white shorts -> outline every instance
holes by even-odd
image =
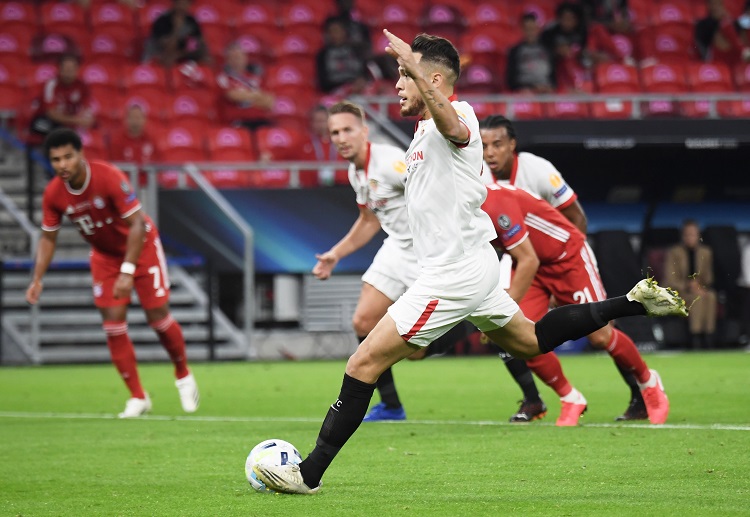
[[[413,250],[403,248],[387,237],[376,255],[371,265],[362,277],[362,281],[371,285],[391,300],[396,301],[417,280],[419,273],[419,266]]]
[[[394,320],[399,334],[410,344],[425,347],[466,318],[481,331],[490,331],[504,326],[520,308],[501,286],[500,265],[497,254],[488,242],[468,257],[456,263],[440,267],[422,269],[416,282],[387,311]]]

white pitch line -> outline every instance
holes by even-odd
[[[255,422],[300,423],[320,423],[322,419],[316,418],[294,417],[272,417],[188,416],[148,415],[131,420],[151,421],[166,421],[251,423]],[[581,427],[601,428],[640,429],[707,430],[730,431],[750,431],[750,425],[734,424],[667,424],[659,425],[628,423],[624,424],[608,423],[584,423]],[[106,420],[117,419],[117,415],[113,414],[67,413],[45,412],[16,412],[0,411],[0,418],[37,419],[85,419]],[[526,427],[528,424],[512,424],[506,421],[439,420],[410,420],[394,422],[381,422],[376,425],[388,424],[409,425],[456,425],[481,426]],[[551,423],[537,422],[529,425],[534,427],[541,426],[555,426]]]

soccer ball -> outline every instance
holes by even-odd
[[[302,462],[302,457],[295,447],[291,443],[278,439],[270,439],[260,443],[253,448],[246,459],[245,468],[246,476],[251,486],[258,492],[274,492],[265,485],[256,475],[253,470],[253,466],[258,464],[279,466],[287,464],[298,464]]]

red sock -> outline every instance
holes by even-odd
[[[169,313],[166,317],[161,320],[152,323],[151,326],[157,334],[162,345],[168,353],[175,367],[175,375],[177,379],[183,378],[190,374],[187,364],[187,360],[185,352],[185,343],[182,331],[180,326]]]
[[[632,371],[639,383],[645,383],[650,377],[650,373],[646,364],[642,358],[633,341],[628,335],[615,328],[612,333],[612,337],[607,347],[608,352],[617,365],[629,371]]]
[[[128,328],[127,322],[123,321],[103,321],[103,327],[107,338],[107,342],[110,352],[112,361],[120,374],[131,394],[131,398],[145,398],[145,394],[141,385],[137,369],[137,365],[134,348],[131,340],[127,332]]]
[[[546,353],[537,356],[527,361],[527,364],[531,369],[542,381],[553,389],[559,397],[563,397],[567,395],[572,391],[572,387],[563,373],[561,364],[557,356],[553,353]]]

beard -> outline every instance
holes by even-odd
[[[401,107],[400,113],[402,117],[409,117],[418,116],[422,114],[426,108],[424,100],[420,97],[410,104],[405,105]]]

